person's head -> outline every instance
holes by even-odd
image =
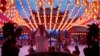
[[[42,25],[38,25],[38,28],[44,30],[46,28]]]
[[[30,46],[33,47],[33,43],[31,43]]]
[[[78,50],[79,50],[78,46],[75,46],[75,49]]]
[[[42,25],[38,25],[38,28],[41,34],[42,35],[45,30],[45,27]]]

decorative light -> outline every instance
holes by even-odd
[[[40,0],[39,2],[38,0],[39,6],[43,6],[44,4],[42,0]]]
[[[50,15],[50,28],[51,30],[52,20],[52,16],[53,10],[53,6],[50,6],[50,12],[51,10]]]
[[[58,18],[60,10],[61,4],[61,0],[59,0],[59,4],[57,12],[57,15],[55,16],[56,18],[53,30],[55,30],[57,21],[58,21]]]
[[[41,17],[44,17],[44,23],[43,24],[45,25],[45,29],[47,29],[46,20],[46,16],[47,18],[46,14],[45,5],[45,1],[41,0],[37,2],[41,3],[38,5],[41,6],[43,9],[43,16]]]
[[[75,4],[77,5],[80,4],[80,0],[75,0]]]
[[[47,31],[46,19],[46,13],[45,6],[43,6],[44,13],[43,11],[44,15],[44,20],[45,28]]]
[[[53,5],[54,1],[55,0],[48,0],[48,5],[51,6]]]
[[[52,23],[52,19],[53,7],[53,0],[48,0],[48,3],[50,7],[50,30],[52,27],[51,28]]]
[[[68,17],[66,21],[63,25],[60,30],[62,30],[66,25],[71,17],[69,16]],[[73,7],[71,10],[69,15],[70,15],[71,15],[74,10],[74,9],[76,5],[74,6]]]
[[[87,0],[83,0],[83,3],[82,4],[86,6],[90,5],[89,4]]]
[[[22,9],[24,12],[25,16],[27,16],[28,20],[27,18],[28,21],[31,25],[33,29],[35,29],[32,24],[30,20],[29,21],[29,16],[27,14],[26,10],[25,10],[23,5],[21,1],[19,0],[21,7],[22,5]]]
[[[68,13],[68,8],[70,4],[71,3],[67,3],[66,9],[64,14],[60,23],[61,23],[58,27],[57,29],[60,30],[60,28],[63,22],[66,17],[67,11]]]
[[[46,29],[47,29],[47,25],[49,25],[48,29],[49,28],[52,29],[52,27],[54,31],[56,27],[58,29],[56,30],[61,30],[65,29],[69,30],[70,29],[74,26],[77,26],[88,27],[86,26],[87,24],[87,23],[91,21],[97,19],[95,18],[100,17],[99,13],[100,9],[99,11],[100,7],[99,9],[100,5],[100,4],[97,0],[90,2],[89,2],[86,0],[82,0],[82,5],[86,6],[85,7],[85,10],[83,14],[84,15],[81,15],[75,22],[75,19],[77,15],[78,11],[73,18],[73,19],[70,20],[72,21],[68,20],[72,17],[68,16],[69,17],[65,20],[67,21],[64,21],[66,17],[66,14],[60,15],[59,14],[61,8],[60,8],[62,4],[60,3],[59,3],[57,12],[56,16],[53,15],[53,6],[54,0],[32,0],[36,2],[33,3],[35,3],[37,15],[36,16],[38,19],[39,23],[37,23],[34,19],[35,17],[33,13],[32,15],[32,8],[30,6],[29,0],[26,0],[28,5],[28,8],[30,12],[30,14],[32,17],[33,22],[35,23],[32,23],[32,21],[30,21],[29,17],[26,10],[25,9],[22,3],[21,7],[22,5],[22,11],[23,9],[25,16],[29,19],[27,19],[29,23],[28,23],[21,17],[20,17],[19,13],[15,12],[18,10],[13,10],[14,6],[15,8],[14,4],[14,0],[10,0],[12,1],[8,0],[10,1],[8,5],[7,4],[7,9],[4,13],[4,15],[5,15],[9,18],[9,21],[12,21],[10,19],[13,18],[12,20],[20,25],[24,25],[31,29],[32,30],[33,28],[34,30],[36,26],[37,29],[37,24],[42,24],[41,19],[42,18],[44,18],[43,23]],[[70,12],[70,16],[72,14],[73,10],[75,7],[74,6],[78,5],[82,6],[80,4],[80,0],[75,0],[75,1],[74,5]],[[46,9],[45,5],[47,2],[50,7],[50,15],[46,15],[46,11],[45,7]],[[43,17],[41,14],[40,16],[39,9],[37,8],[42,7],[43,9]],[[48,23],[47,24],[46,17],[50,17],[50,22]],[[62,17],[61,21],[59,24],[58,21],[58,17]],[[53,17],[55,17],[55,19],[54,24],[53,21]],[[67,13],[67,11],[64,11],[64,13]],[[82,33],[78,33],[76,34],[80,34]],[[58,0],[60,1],[62,0]],[[69,6],[68,4],[67,6]],[[3,13],[2,11],[1,13]],[[9,6],[11,7],[8,7]],[[9,9],[10,8],[12,9]],[[15,14],[12,14],[13,13]]]
[[[37,24],[35,20],[34,21],[35,18],[32,13],[32,10],[30,6],[29,0],[26,0],[28,5],[29,10],[32,17],[32,19],[37,29]]]
[[[77,17],[79,12],[81,11],[79,10],[83,7],[80,6],[78,10],[77,11],[77,12],[73,18],[70,22],[65,28],[66,29],[67,28],[74,23],[75,18]]]
[[[99,6],[98,1],[94,1],[89,3],[88,2],[88,6],[86,6],[87,10],[87,12],[84,12],[82,16],[84,19],[83,20],[85,21],[83,21],[79,24],[84,24],[82,23],[87,24],[85,22],[88,21],[87,22],[91,20],[94,20],[97,16],[98,18],[98,10],[99,12],[98,6],[98,4]],[[87,19],[87,18],[88,18],[89,19]]]
[[[36,4],[35,5],[37,13],[39,23],[41,26],[40,14],[39,15],[38,5],[37,7],[36,3],[37,5],[36,0],[32,1]]]

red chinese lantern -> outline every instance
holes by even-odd
[[[0,3],[4,5],[4,7],[7,3],[7,1],[5,0],[1,0],[1,2]]]
[[[4,6],[0,7],[0,8],[2,11],[3,12],[7,11],[6,10],[6,8],[7,7]]]
[[[0,7],[0,11],[1,9],[3,13],[4,12],[6,11],[6,7],[7,1],[5,0],[1,0],[0,2],[3,6]]]

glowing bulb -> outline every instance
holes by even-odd
[[[80,0],[76,0],[75,3],[76,4],[80,4]]]

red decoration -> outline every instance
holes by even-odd
[[[7,1],[5,0],[1,0],[1,5],[2,3],[4,7],[7,3]]]
[[[61,43],[63,39],[62,33],[63,32],[59,31],[58,41]]]
[[[3,12],[7,11],[6,10],[6,7],[3,6],[1,7],[0,8],[2,11]]]
[[[0,11],[1,9],[3,13],[4,12],[6,11],[6,7],[4,6],[8,3],[7,2],[6,0],[0,0],[0,2],[3,6],[0,7]]]

